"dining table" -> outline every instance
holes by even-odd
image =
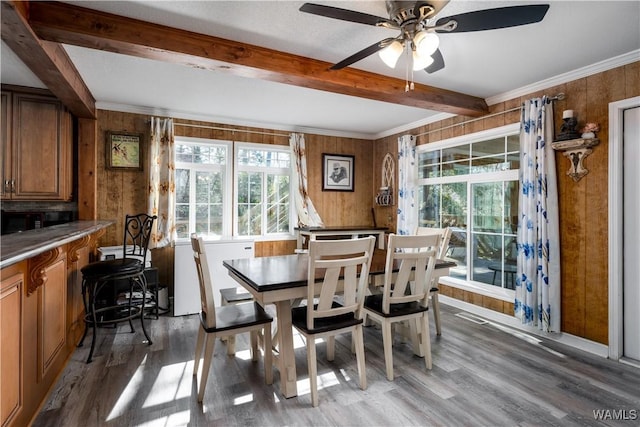
[[[276,309],[276,321],[277,329],[276,338],[277,348],[274,352],[274,362],[280,374],[280,387],[282,395],[288,398],[297,396],[297,379],[291,311],[293,301],[299,301],[307,297],[307,277],[309,258],[307,252],[290,255],[260,257],[241,259],[224,260],[223,265],[234,279],[253,296],[256,302],[262,305],[274,304]],[[386,256],[386,250],[375,249],[373,256],[369,273],[370,277],[370,287],[382,286],[384,279]],[[448,275],[451,268],[457,263],[446,260],[437,260],[433,275],[436,284],[439,277]]]

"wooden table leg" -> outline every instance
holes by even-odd
[[[291,305],[289,300],[276,302],[278,333],[279,354],[278,359],[278,367],[280,374],[280,385],[282,394],[287,398],[289,398],[297,396],[297,380],[293,338],[291,311]]]

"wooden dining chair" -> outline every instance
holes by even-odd
[[[217,337],[250,332],[251,350],[252,360],[257,362],[259,353],[258,342],[262,341],[264,352],[265,383],[269,384],[273,383],[272,366],[271,326],[273,320],[258,303],[254,302],[215,307],[212,282],[202,237],[192,234],[191,241],[199,282],[201,301],[200,324],[196,345],[194,369],[193,374],[196,378],[196,382],[198,394],[198,401],[202,403],[212,360],[215,342]],[[202,367],[202,372],[198,382],[198,377],[203,347],[204,349],[204,361]]]
[[[307,287],[307,305],[292,308],[292,325],[306,338],[307,355],[312,405],[318,407],[316,339],[324,337],[327,341],[327,359],[332,362],[335,351],[335,335],[351,332],[355,349],[360,389],[366,389],[366,381],[362,310],[364,296],[366,289],[371,261],[375,246],[375,238],[371,236],[365,238],[348,240],[312,240],[309,244],[309,257]]]
[[[394,379],[393,370],[393,359],[392,354],[393,340],[392,327],[394,323],[408,321],[414,353],[424,357],[426,368],[431,369],[432,365],[429,330],[428,309],[429,290],[437,253],[439,237],[435,235],[423,236],[390,234],[388,243],[383,290],[381,294],[370,295],[365,298],[363,314],[366,318],[370,318],[381,325],[387,378],[390,382]],[[395,263],[397,267],[397,274],[393,273]]]
[[[442,228],[418,227],[416,231],[416,235],[435,235],[439,236],[438,248],[437,258],[441,260],[445,258],[448,251],[451,234],[451,229],[448,227]],[[430,285],[430,295],[431,303],[437,335],[441,335],[441,326],[439,300],[438,296],[439,294],[439,285],[434,278]]]

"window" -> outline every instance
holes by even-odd
[[[288,148],[277,148],[273,146],[239,144],[236,148],[236,212],[235,233],[240,236],[289,234],[291,221],[290,194],[291,159]]]
[[[515,284],[516,237],[518,214],[519,125],[516,124],[418,147],[418,171],[419,183],[418,194],[420,226],[435,227],[451,227],[452,232],[448,254],[459,265],[452,270],[451,276],[462,280],[476,282],[487,286],[514,289]]]
[[[176,137],[176,219],[177,237],[182,240],[194,232],[218,236],[274,236],[291,234],[291,215],[290,192],[291,161],[288,147],[180,137]]]
[[[221,236],[230,234],[230,211],[224,206],[230,206],[231,178],[229,165],[231,164],[231,143],[223,141],[206,141],[187,138],[176,138],[175,147],[176,171],[176,229],[178,238],[187,238],[194,232]]]

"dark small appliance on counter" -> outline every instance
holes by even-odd
[[[6,211],[2,210],[1,217],[1,234],[3,235],[23,231],[51,226],[70,222],[75,220],[75,216],[73,211],[30,211],[26,212],[12,211]]]

